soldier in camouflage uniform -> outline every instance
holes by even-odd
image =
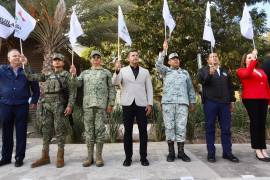
[[[87,167],[94,163],[93,157],[94,145],[96,142],[96,166],[100,167],[104,165],[104,162],[102,158],[102,150],[105,137],[105,124],[107,113],[112,112],[112,108],[114,104],[116,92],[114,87],[112,85],[111,78],[112,76],[109,70],[105,69],[101,66],[101,53],[97,51],[91,51],[91,59],[90,61],[92,65],[91,69],[86,70],[81,73],[80,76],[75,79],[75,83],[78,87],[82,85],[84,89],[83,104],[83,117],[84,121],[85,129],[86,142],[88,150],[88,155],[87,159],[83,162],[83,166]],[[71,66],[70,72],[75,76],[76,74],[76,70],[75,66]]]
[[[49,152],[49,145],[54,133],[55,132],[58,143],[58,148],[56,166],[58,168],[64,167],[64,150],[65,138],[67,134],[67,130],[69,129],[69,123],[68,116],[71,115],[76,96],[76,88],[72,85],[71,78],[71,74],[63,69],[64,65],[64,55],[57,53],[53,53],[53,60],[52,64],[53,68],[53,71],[47,75],[43,74],[31,74],[29,70],[29,66],[25,66],[25,74],[27,78],[31,81],[37,81],[44,82],[44,97],[42,100],[42,105],[43,109],[42,114],[42,130],[43,142],[42,157],[33,163],[32,163],[31,167],[33,168],[44,165],[50,163]],[[25,60],[24,65],[28,64]]]
[[[167,162],[173,162],[175,158],[174,141],[176,141],[178,146],[178,158],[179,158],[186,162],[191,162],[190,158],[184,153],[184,143],[186,135],[186,128],[188,113],[189,106],[191,110],[194,110],[194,104],[196,100],[195,93],[189,73],[185,70],[180,68],[180,60],[176,52],[169,55],[169,59],[168,63],[171,67],[168,67],[163,64],[166,52],[168,45],[166,40],[163,45],[163,52],[160,53],[157,61],[156,62],[156,67],[161,74],[162,74],[164,78],[164,82],[162,102],[163,119],[164,119],[166,138],[169,149],[169,153],[167,157]]]

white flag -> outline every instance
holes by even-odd
[[[70,42],[73,47],[76,42],[77,42],[77,38],[83,34],[85,33],[83,31],[81,25],[78,20],[75,10],[75,8],[73,8],[73,12],[71,16],[70,23],[69,39]]]
[[[169,9],[167,0],[164,0],[163,9],[162,13],[165,23],[165,25],[169,27],[170,33],[171,34],[176,25],[176,24],[171,14]]]
[[[127,45],[131,46],[132,42],[127,28],[126,25],[122,11],[120,6],[118,6],[118,36],[124,40],[127,44]]]
[[[18,2],[17,0],[16,1],[15,16],[15,32],[14,36],[19,38],[23,40],[26,40],[29,35],[34,29],[36,24],[36,20],[29,14],[24,10]]]
[[[244,11],[243,9],[242,19],[240,21],[240,25],[241,33],[245,38],[249,39],[253,39],[254,35],[253,32],[253,28],[251,16],[250,16],[248,8],[245,2]]]
[[[0,4],[0,37],[5,39],[10,36],[13,32],[15,27],[15,20],[13,16],[2,6]]]
[[[210,8],[210,4],[211,3],[207,2],[206,15],[205,23],[204,27],[203,40],[207,40],[207,41],[211,42],[211,47],[214,47],[215,45],[215,40],[211,25],[211,21]]]

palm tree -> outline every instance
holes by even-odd
[[[65,35],[67,24],[66,13],[67,15],[66,4],[64,0],[59,0],[56,6],[52,6],[55,4],[55,1],[41,1],[38,3],[28,3],[27,5],[30,12],[37,20],[37,23],[34,31],[32,32],[31,37],[35,39],[39,43],[39,47],[43,52],[44,59],[43,63],[42,72],[46,74],[51,71],[52,53],[61,49],[67,44],[67,39]]]
[[[102,42],[106,41],[112,43],[117,43],[117,22],[118,4],[123,8],[124,13],[129,12],[136,7],[134,3],[130,0],[99,0],[98,2],[95,0],[77,0],[77,6],[78,10],[77,12],[83,25],[86,36],[81,41],[84,45],[89,46],[97,46],[101,48]],[[129,22],[127,22],[129,30],[139,29],[136,26]]]

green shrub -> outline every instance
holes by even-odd
[[[114,109],[112,113],[109,115],[108,120],[108,133],[109,139],[111,143],[115,143],[119,134],[118,135],[120,125],[122,122],[122,109],[118,104]]]
[[[151,117],[153,124],[152,124],[154,131],[155,141],[161,141],[165,139],[165,129],[162,113],[160,106],[156,103],[154,103],[151,115]]]
[[[196,103],[195,107],[195,111],[193,112],[189,112],[188,120],[187,122],[187,126],[186,139],[190,141],[192,143],[194,138],[199,134],[195,134],[195,132],[199,132],[197,131],[204,129],[205,125],[204,116],[203,107],[201,103]]]
[[[84,142],[84,135],[83,137],[84,130],[83,113],[83,112],[82,108],[76,105],[75,104],[73,111],[72,118],[73,116],[73,123],[71,135],[72,137],[72,141],[75,143],[79,143]]]
[[[232,113],[232,127],[237,130],[245,130],[249,128],[249,118],[245,108],[242,102],[238,101],[236,101],[234,107],[234,111]]]

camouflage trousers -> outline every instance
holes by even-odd
[[[188,115],[188,106],[183,104],[162,104],[163,119],[164,121],[166,138],[167,142],[169,140],[179,142],[184,142],[186,138],[186,127]]]
[[[105,109],[94,107],[90,107],[92,108],[84,108],[83,116],[85,129],[86,144],[89,145],[92,143],[104,143],[105,137],[106,128],[105,127],[105,122],[107,118],[107,115]]]
[[[64,103],[55,101],[57,102],[43,102],[42,123],[42,127],[41,127],[43,139],[43,148],[48,148],[55,131],[55,134],[59,148],[64,148],[65,140],[69,127],[69,123],[68,118],[64,116],[64,113],[65,107]]]

